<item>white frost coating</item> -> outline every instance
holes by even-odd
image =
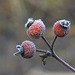
[[[43,26],[44,25],[45,26],[42,20],[41,19],[37,20],[33,21],[36,22],[37,21],[37,23],[41,22]]]
[[[19,45],[16,45],[16,50],[17,48],[18,52],[16,52],[12,55],[16,56],[20,55],[23,51],[23,47]]]
[[[38,28],[42,25],[43,29],[44,27],[44,32],[46,28],[45,25],[41,19],[33,21],[36,23],[40,23],[41,21],[41,23]]]
[[[19,45],[16,45],[16,49],[20,52],[21,51],[23,51],[23,47]]]
[[[23,41],[21,45],[22,47],[23,43],[29,43],[33,46],[34,52],[34,56],[36,53],[36,48],[35,44],[31,41],[25,40],[27,41]],[[32,48],[32,47],[31,46],[31,48]]]
[[[12,55],[17,56],[19,56],[22,52],[23,51],[18,52],[20,51],[16,52]]]
[[[66,28],[70,27],[70,23],[71,25],[70,21],[64,19],[62,20],[58,20],[57,23],[56,21],[54,25],[59,22],[61,26],[65,27]]]
[[[23,43],[30,43],[35,49],[36,51],[36,47],[35,44],[31,41],[25,40],[27,41],[23,41],[21,45],[22,47]]]
[[[71,26],[69,25],[71,24],[70,21],[63,19],[65,20],[59,20],[61,26],[66,27],[66,28]]]
[[[33,18],[29,18],[26,24],[25,25],[26,28],[28,24],[33,22],[34,21]]]

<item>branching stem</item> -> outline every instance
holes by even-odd
[[[48,46],[50,48],[51,52],[52,53],[50,53],[52,57],[53,57],[57,60],[64,65],[69,69],[75,73],[75,68],[74,68],[67,63],[59,57],[57,55],[54,50],[54,44],[57,38],[57,37],[56,35],[51,45],[50,44],[44,36],[42,36],[42,38]],[[40,52],[47,53],[45,50],[37,50],[37,52]]]

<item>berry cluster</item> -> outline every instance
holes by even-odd
[[[33,18],[29,18],[26,24],[25,25],[26,29],[27,28],[26,34],[27,33],[28,36],[32,39],[38,39],[43,36],[44,33],[46,28],[45,25],[41,19],[37,20],[33,20]],[[24,41],[24,43],[23,41],[21,45],[17,45],[16,47],[19,51],[13,54],[16,56],[20,54],[22,57],[26,58],[30,58],[34,56],[36,52],[36,48],[34,43],[30,41]],[[67,35],[69,33],[70,29],[70,22],[66,20],[60,20],[58,21],[54,24],[53,28],[55,35],[59,37],[63,37]]]
[[[49,57],[47,56],[52,56],[53,57],[63,64],[67,67],[74,72],[75,72],[75,69],[72,67],[70,65],[60,58],[59,58],[55,52],[53,46],[54,48],[54,44],[57,38],[57,37],[61,37],[60,38],[65,36],[69,33],[70,29],[70,21],[63,19],[65,20],[60,20],[54,23],[53,30],[56,36],[55,37],[51,45],[50,44],[47,40],[43,35],[45,31],[46,28],[45,25],[41,19],[35,20],[32,19],[34,18],[29,18],[26,24],[25,25],[26,29],[27,27],[27,31],[26,32],[30,39],[39,39],[41,37],[45,42],[50,49],[52,51],[49,51],[37,49],[36,48],[35,44],[31,41],[27,41],[27,40],[23,42],[22,43],[21,45],[17,45],[16,48],[18,51],[19,52],[15,52],[14,55],[15,56],[21,55],[23,58],[31,58],[37,53],[35,52],[40,52],[45,53],[40,55],[40,56],[42,59],[43,64],[45,65],[45,58]]]

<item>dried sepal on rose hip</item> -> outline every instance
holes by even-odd
[[[29,28],[27,30],[27,35],[32,39],[38,39],[39,38],[44,34],[45,30],[45,26],[42,20],[41,19],[37,20],[33,20],[33,18],[29,18],[26,24],[25,23],[25,27]]]
[[[14,56],[16,56],[20,55],[24,58],[31,58],[35,55],[36,51],[36,47],[34,43],[30,41],[24,41],[24,43],[23,41],[21,45],[17,45],[16,47],[18,50],[18,52],[14,53]]]
[[[63,19],[65,20],[60,20],[55,23],[53,27],[54,32],[56,36],[60,37],[64,37],[65,36],[69,33],[70,29],[70,21]]]

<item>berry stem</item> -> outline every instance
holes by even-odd
[[[50,56],[51,54],[51,52],[45,50],[37,49],[36,48],[36,52],[48,53],[49,53]]]
[[[57,37],[56,35],[51,45],[51,49],[53,50],[55,41],[56,41]]]
[[[42,38],[50,49],[52,54],[52,56],[54,56],[54,52],[55,53],[53,49],[55,41],[56,41],[57,37],[56,35],[51,45],[50,44],[45,37],[46,36],[41,36]]]
[[[67,63],[59,57],[57,55],[54,50],[54,45],[57,38],[57,37],[56,35],[51,45],[49,43],[45,37],[43,35],[42,38],[48,46],[50,48],[51,52],[52,53],[50,53],[52,57],[53,57],[57,60],[64,65],[69,69],[75,73],[75,68],[74,68]],[[47,51],[43,50],[36,50],[39,52],[47,53]]]
[[[37,49],[36,51],[38,52],[47,53],[49,54],[47,55],[48,54],[42,55],[44,54],[41,55],[44,59],[48,57],[49,56],[51,56],[53,57],[57,60],[68,68],[75,73],[75,69],[71,66],[58,56],[57,55],[55,52],[56,51],[52,51],[54,52],[54,56],[53,56],[52,55],[49,51]]]
[[[54,44],[57,38],[57,37],[56,35],[51,45],[52,51],[52,56],[53,54],[52,58],[53,57],[58,60],[58,61],[64,65],[72,71],[75,72],[75,69],[63,60],[59,57],[57,55],[54,50]]]
[[[50,49],[51,51],[52,49],[51,47],[50,44],[45,37],[46,36],[41,36],[42,38]]]
[[[40,52],[45,53],[48,51],[44,50],[36,49],[36,52]]]
[[[57,38],[57,36],[55,36],[53,40],[51,45],[52,55],[53,57],[55,55],[54,46],[55,42]]]
[[[74,68],[67,63],[55,54],[53,55],[55,55],[54,58],[64,65],[68,68],[75,73],[75,68]]]

